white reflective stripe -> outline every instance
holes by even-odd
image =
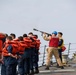
[[[74,69],[65,69],[61,70],[55,70],[52,72],[74,72],[76,70]]]
[[[46,70],[42,71],[38,71],[41,73],[43,73],[52,72],[50,70]]]
[[[60,70],[48,70],[40,71],[40,73],[48,73],[51,72],[49,73],[54,72],[72,72],[76,71],[75,69],[62,69]]]

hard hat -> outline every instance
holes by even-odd
[[[51,33],[57,35],[57,31],[54,31]]]

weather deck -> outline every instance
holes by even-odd
[[[70,64],[69,66],[65,66],[64,69],[57,68],[56,66],[52,66],[51,65],[50,70],[45,70],[45,66],[39,68],[40,72],[39,74],[34,74],[37,75],[76,75],[76,64]]]

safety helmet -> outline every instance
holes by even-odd
[[[57,35],[57,31],[54,31],[51,33]]]

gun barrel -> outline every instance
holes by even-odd
[[[36,31],[43,33],[47,33],[46,34],[51,36],[51,34],[44,32],[34,28],[33,30]]]
[[[38,31],[42,33],[44,32],[34,28],[33,30],[36,31]]]

